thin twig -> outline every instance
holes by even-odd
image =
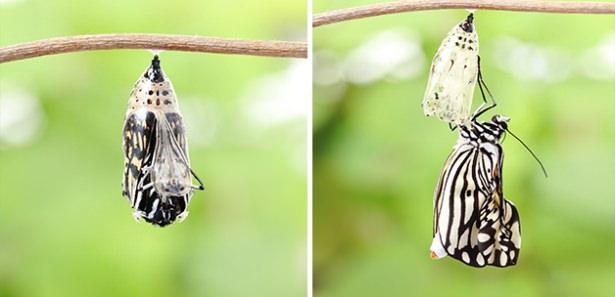
[[[413,11],[447,9],[459,9],[463,8],[470,9],[497,10],[537,12],[562,13],[601,14],[615,14],[615,3],[597,2],[572,2],[548,1],[505,0],[418,0],[414,1],[399,1],[384,3],[373,4],[359,7],[342,9],[315,14],[313,21],[313,27],[317,27],[349,20],[364,18],[389,14]]]
[[[113,34],[87,35],[64,37],[47,39],[0,48],[0,63],[48,55],[72,52],[96,50],[121,49],[153,49],[230,54],[253,55],[258,56],[307,58],[307,44],[303,42],[275,41],[247,40],[228,39],[197,36],[150,34],[129,34]]]

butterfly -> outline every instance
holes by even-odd
[[[496,114],[490,121],[479,123],[473,118],[468,126],[460,126],[460,136],[446,162],[437,184],[434,195],[433,240],[430,249],[432,259],[439,259],[448,255],[470,266],[479,267],[490,265],[501,267],[515,265],[519,257],[521,242],[519,214],[514,204],[504,198],[502,175],[504,153],[500,142],[502,137],[508,129],[509,118]]]
[[[431,70],[423,100],[421,105],[426,116],[434,116],[443,121],[448,122],[451,128],[470,123],[470,113],[475,87],[477,80],[483,99],[483,103],[478,109],[476,114],[480,114],[488,109],[495,107],[496,103],[483,80],[480,68],[480,61],[478,35],[474,26],[474,16],[472,12],[466,19],[455,26],[448,34],[439,47],[437,52],[432,61]],[[492,101],[491,106],[485,106],[487,102],[483,88],[487,91]]]
[[[160,59],[156,54],[151,63],[135,84],[130,95],[123,130],[123,149],[125,157],[125,164],[122,194],[129,200],[134,211],[133,216],[138,220],[142,218],[149,223],[160,226],[166,226],[177,220],[182,221],[188,214],[187,207],[195,190],[203,190],[204,186],[202,182],[190,167],[184,123],[179,109],[176,95],[171,82],[160,67]],[[198,187],[192,184],[192,176],[199,182]]]

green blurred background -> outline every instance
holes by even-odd
[[[73,53],[0,64],[0,296],[304,296],[306,288],[306,113],[309,108],[308,62],[297,59],[281,59],[245,56],[166,52],[161,53],[162,66],[175,86],[186,121],[192,166],[206,184],[206,191],[195,193],[189,208],[190,214],[186,221],[162,229],[134,221],[129,203],[121,195],[123,160],[121,131],[129,92],[153,56],[146,50],[116,50]],[[97,1],[2,0],[0,4],[0,46],[58,36],[120,32],[142,32],[197,35],[249,39],[275,39],[305,41],[307,4],[302,1],[271,0],[267,1]]]
[[[458,136],[449,130],[445,123],[423,116],[420,105],[426,85],[429,66],[438,46],[449,30],[468,15],[465,10],[444,10],[390,15],[329,25],[314,29],[314,247],[315,297],[409,296],[614,296],[615,291],[615,22],[613,16],[523,13],[478,11],[475,20],[479,36],[484,78],[500,104],[494,111],[512,117],[508,126],[540,156],[551,176],[545,180],[538,165],[521,145],[510,136],[505,140],[504,195],[518,206],[521,218],[523,245],[519,261],[515,267],[474,269],[450,258],[434,261],[429,256],[432,233],[432,208],[434,187],[441,169]],[[315,1],[314,13],[374,2],[372,1]],[[476,90],[475,101],[481,100]]]

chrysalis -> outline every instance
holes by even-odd
[[[123,146],[125,157],[125,165],[123,185],[123,195],[131,202],[131,207],[135,209],[133,215],[138,221],[141,217],[146,221],[155,225],[164,226],[172,223],[176,220],[182,221],[188,214],[187,207],[195,189],[204,190],[201,180],[191,170],[183,121],[178,105],[176,94],[170,81],[161,69],[159,57],[155,55],[150,65],[136,82],[129,98],[123,133]],[[199,186],[192,185],[192,175],[198,180]]]
[[[448,159],[441,174],[435,191],[434,206],[433,239],[430,250],[432,259],[438,259],[448,255],[470,266],[481,267],[488,265],[504,267],[516,264],[521,246],[521,240],[519,216],[516,207],[509,201],[504,198],[502,186],[503,151],[500,141],[507,128],[508,118],[497,115],[489,122],[479,123],[472,119],[470,126],[460,126],[460,137]]]
[[[480,71],[480,65],[478,36],[473,23],[473,12],[468,17],[453,28],[442,43],[433,59],[428,82],[422,105],[425,116],[436,116],[441,120],[447,122],[453,127],[467,124],[470,119],[470,111],[476,82],[478,79],[484,103],[486,101],[483,91],[484,84]],[[481,107],[475,112],[475,117],[495,105],[495,100],[493,104],[485,109]]]

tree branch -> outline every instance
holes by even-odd
[[[317,27],[349,20],[357,19],[390,14],[413,11],[466,8],[467,9],[498,10],[560,13],[610,14],[615,14],[615,3],[597,2],[572,2],[550,1],[506,0],[417,0],[415,1],[399,1],[384,3],[373,4],[359,7],[342,9],[316,14],[313,20],[313,27]]]
[[[64,37],[47,39],[0,48],[0,63],[25,59],[41,56],[72,52],[96,50],[121,49],[151,49],[232,54],[278,57],[307,58],[307,44],[303,42],[275,41],[247,40],[228,39],[197,36],[151,34],[130,34],[113,34],[87,35]]]

